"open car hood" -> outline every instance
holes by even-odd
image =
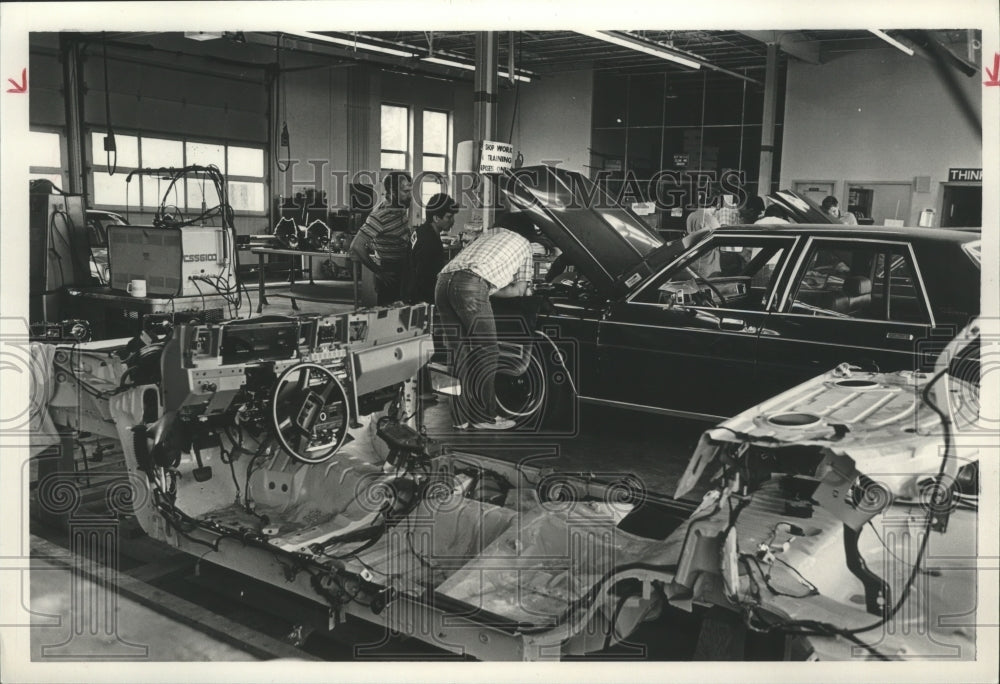
[[[779,205],[788,212],[790,219],[796,223],[821,224],[833,224],[837,222],[832,219],[817,205],[810,199],[791,190],[779,190],[768,195],[768,199],[773,203]]]
[[[497,183],[499,191],[512,210],[520,210],[529,214],[542,233],[566,254],[569,261],[605,296],[621,294],[633,288],[652,272],[653,262],[661,263],[665,241],[633,214],[619,204],[598,186],[581,174],[550,166],[534,166],[516,170],[500,176]]]

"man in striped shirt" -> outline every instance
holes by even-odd
[[[486,231],[446,265],[438,276],[435,292],[435,303],[440,314],[446,345],[453,356],[453,369],[461,387],[461,392],[452,403],[452,417],[456,427],[499,430],[514,428],[514,421],[498,416],[495,389],[495,379],[499,355],[495,322],[490,297],[517,297],[530,295],[533,272],[532,248],[529,240],[521,234],[503,227],[496,227]],[[498,222],[505,221],[513,226],[516,219],[498,217]]]
[[[410,246],[410,235],[409,216],[412,178],[405,171],[393,171],[386,175],[384,182],[386,202],[372,211],[352,242],[350,249],[353,259],[360,262],[375,274],[377,305],[386,306],[402,299],[404,283],[409,266]]]

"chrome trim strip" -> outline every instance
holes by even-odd
[[[659,325],[609,320],[603,320],[601,324],[612,324],[628,326],[650,328],[675,332],[700,332],[704,333],[733,335],[743,337],[751,336],[758,337],[762,325],[747,325],[747,332],[744,332],[718,329],[698,328],[677,328]],[[760,315],[762,312],[753,312]]]
[[[832,347],[874,351],[888,353],[911,355],[911,352],[895,349],[889,349],[882,347],[878,347],[860,346],[856,344],[843,344],[825,341],[818,341],[798,338],[778,337],[779,338],[772,337],[760,336],[761,341],[768,339],[784,342],[788,342],[798,344],[804,344],[823,345]]]
[[[845,315],[843,317],[837,316],[819,316],[811,314],[789,313],[778,312],[772,315],[787,317],[794,317],[799,318],[814,319],[818,318],[829,321],[852,321],[860,323],[877,323],[883,325],[912,326],[917,327],[930,327],[930,323],[924,322],[919,323],[900,321],[888,321],[880,319],[856,318]]]
[[[585,403],[623,408],[644,412],[675,417],[690,418],[703,421],[713,422],[717,423],[727,419],[725,416],[720,416],[695,412],[691,412],[660,408],[646,405],[592,397],[578,396],[579,401]]]

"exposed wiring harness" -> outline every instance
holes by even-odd
[[[863,648],[880,660],[888,660],[887,656],[878,651],[874,646],[863,641],[857,635],[874,630],[884,625],[896,615],[906,601],[918,574],[922,572],[922,564],[935,519],[935,505],[939,503],[937,496],[938,488],[934,488],[933,500],[929,503],[922,535],[915,562],[911,565],[911,571],[897,601],[882,617],[870,624],[854,628],[846,628],[826,622],[811,620],[790,620],[767,623],[758,615],[757,620],[765,623],[761,625],[754,623],[754,605],[746,606],[745,623],[754,632],[765,634],[780,632],[800,636],[840,636]],[[935,374],[922,390],[921,399],[940,417],[944,444],[943,455],[935,481],[941,483],[946,472],[952,447],[951,422],[949,417],[932,399],[930,390],[949,370],[945,368]]]

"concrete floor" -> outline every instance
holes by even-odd
[[[79,574],[64,564],[37,557],[31,560],[30,586],[31,624],[31,658],[33,662],[100,661],[108,660],[138,662],[177,661],[251,661],[258,660],[249,654],[211,637],[196,629],[180,623]]]

